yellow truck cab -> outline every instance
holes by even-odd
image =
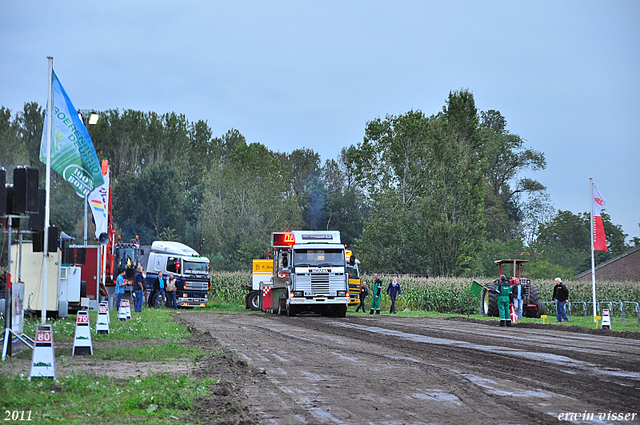
[[[359,260],[356,259],[351,250],[345,250],[346,265],[346,269],[348,274],[349,292],[350,296],[349,306],[359,305],[360,299],[361,281],[359,273]]]

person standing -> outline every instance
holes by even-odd
[[[501,275],[500,279],[494,292],[498,294],[498,307],[500,319],[500,326],[511,326],[510,306],[511,296],[511,289],[510,284],[505,275]]]
[[[160,298],[165,299],[165,281],[162,275],[162,272],[158,272],[158,276],[154,281],[154,286],[155,296],[153,301],[153,305],[154,307],[158,307],[159,301]]]
[[[381,292],[382,282],[379,277],[378,273],[375,273],[374,276],[375,280],[374,281],[372,302],[371,303],[370,314],[374,314],[374,309],[376,314],[380,315],[380,310]]]
[[[398,282],[398,275],[396,274],[393,278],[386,289],[386,293],[390,296],[391,300],[390,314],[396,314],[396,308],[395,304],[396,302],[396,298],[401,295],[401,288]]]
[[[565,306],[567,301],[569,297],[569,292],[567,287],[566,287],[559,276],[555,280],[556,284],[554,287],[552,299],[556,301],[556,310],[557,322],[561,322],[563,320],[568,322],[568,318],[566,314]]]
[[[366,282],[362,281],[361,284],[360,296],[359,298],[360,302],[355,312],[359,312],[360,308],[363,313],[366,313],[365,308],[366,310],[365,301],[368,294],[368,289],[366,286]]]
[[[169,308],[173,309],[177,309],[176,296],[176,280],[171,272],[169,276],[166,287],[167,297]]]
[[[116,301],[116,311],[118,311],[120,307],[120,304],[124,295],[125,291],[125,284],[124,280],[125,270],[122,270],[119,274],[116,279],[116,285],[115,289]]]
[[[134,294],[135,298],[134,309],[137,312],[142,312],[142,306],[144,299],[144,283],[143,268],[139,266],[136,274],[134,277]]]
[[[516,311],[518,320],[522,319],[523,305],[523,298],[522,287],[520,279],[514,277],[514,283],[511,287],[512,296],[514,304],[514,307]]]

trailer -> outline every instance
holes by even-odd
[[[56,252],[51,252],[47,258],[47,292],[45,309],[48,317],[66,317],[69,313],[74,314],[82,308],[83,301],[92,307],[98,305],[98,281],[99,271],[96,257],[95,262],[91,258],[96,255],[96,250],[91,249],[84,251],[90,260],[81,265],[63,262],[62,252],[59,248]],[[43,254],[39,252],[33,252],[31,242],[23,242],[21,264],[21,281],[25,284],[24,301],[24,307],[25,311],[34,313],[42,310],[43,268]],[[13,254],[14,264],[18,264],[18,249]],[[92,283],[87,285],[87,280]]]

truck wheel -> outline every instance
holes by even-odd
[[[337,317],[344,318],[346,317],[347,307],[346,305],[342,305],[337,307]]]
[[[251,310],[256,311],[260,310],[260,305],[259,292],[257,291],[251,291],[247,297],[247,302],[248,306]]]
[[[287,309],[287,315],[291,317],[295,316],[297,313],[297,308],[294,306],[289,305]]]
[[[498,305],[498,294],[491,293],[487,288],[491,289],[495,289],[496,285],[495,283],[488,283],[483,290],[482,295],[482,304],[481,302],[482,312],[483,316],[495,317],[499,316]]]

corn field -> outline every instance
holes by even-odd
[[[469,296],[469,289],[473,280],[483,284],[490,282],[490,278],[433,278],[401,277],[397,280],[401,284],[402,295],[396,300],[396,310],[401,311],[407,309],[413,311],[431,311],[445,313],[467,314],[468,299],[470,302],[470,313],[477,313],[480,308],[480,297]],[[240,286],[244,284],[251,285],[251,274],[247,272],[217,272],[211,276],[211,299],[217,302],[233,305],[244,306],[244,297],[247,293]],[[596,289],[597,298],[600,303],[608,301],[627,301],[640,303],[640,283],[628,282],[596,282]],[[574,303],[592,301],[592,291],[591,282],[564,281],[570,292],[570,301]],[[540,291],[542,302],[551,302],[555,282],[551,279],[542,281],[534,281]],[[382,275],[383,285],[383,294],[381,302],[382,310],[389,309],[391,301],[385,293],[391,278]],[[374,276],[367,275],[362,278],[367,283],[370,293],[366,300],[366,307],[370,306]],[[574,314],[582,314],[582,307],[580,311],[574,311]],[[547,304],[553,312],[553,304]]]

